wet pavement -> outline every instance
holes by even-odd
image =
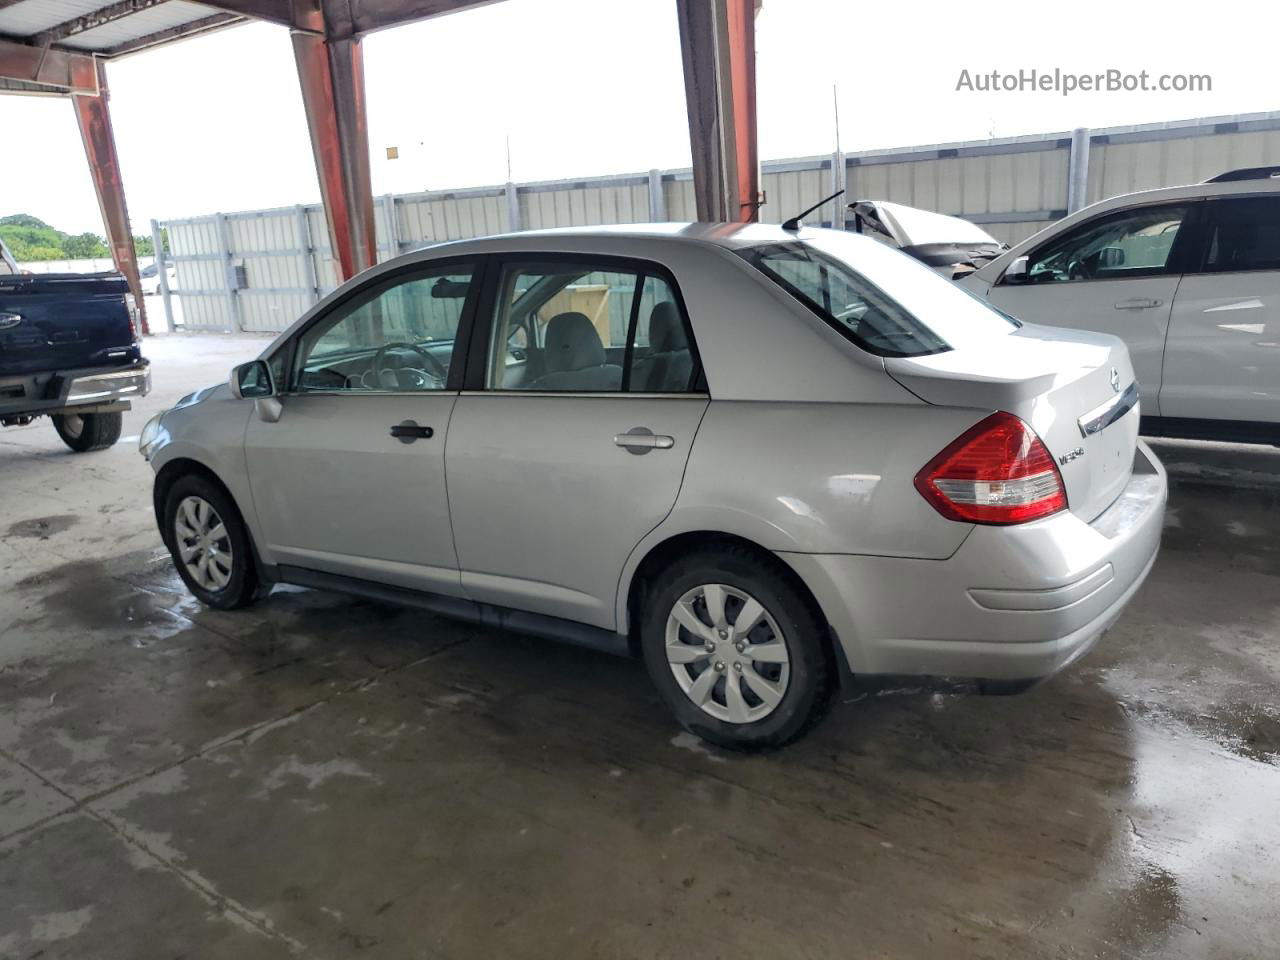
[[[1277,958],[1280,944],[1280,450],[1159,443],[1173,482],[1164,549],[1148,582],[1108,637],[1079,665],[1029,693],[1008,698],[908,693],[844,703],[809,738],[778,754],[748,757],[717,751],[680,732],[665,714],[639,664],[335,595],[284,588],[243,613],[204,611],[185,594],[158,542],[149,507],[149,473],[129,442],[95,455],[67,455],[47,424],[0,432],[0,823],[0,957],[708,957]],[[261,348],[253,339],[173,337],[150,342],[158,389],[125,422],[134,437],[149,414]]]

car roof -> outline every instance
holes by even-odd
[[[991,283],[1002,274],[1010,263],[1050,239],[1061,235],[1078,225],[1101,214],[1167,201],[1198,200],[1222,197],[1268,194],[1280,194],[1280,176],[1233,180],[1218,180],[1121,194],[1097,201],[1051,223],[1041,230],[1012,245],[1009,249],[974,272],[977,277]]]
[[[1157,201],[1280,192],[1280,177],[1261,177],[1256,179],[1221,181],[1213,181],[1140,191],[1108,197],[1085,208],[1096,212],[1112,208]]]
[[[771,243],[800,241],[817,229],[802,227],[797,231],[786,231],[780,225],[767,224],[675,222],[671,223],[643,223],[527,230],[435,244],[420,249],[466,253],[501,252],[518,248],[556,250],[558,240],[665,240],[680,243],[688,243],[734,250]]]

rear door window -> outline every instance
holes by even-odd
[[[1207,241],[1203,271],[1208,272],[1236,272],[1280,269],[1280,196],[1221,198],[1209,203],[1206,230]]]
[[[695,364],[685,318],[672,284],[658,268],[569,260],[540,260],[507,263],[499,281],[485,381],[487,389],[591,393],[636,392],[682,393],[692,389]]]

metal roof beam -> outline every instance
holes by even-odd
[[[58,49],[42,48],[0,39],[0,77],[55,87],[64,92],[96,95],[99,89],[97,72],[92,56]]]

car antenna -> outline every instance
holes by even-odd
[[[800,229],[802,218],[843,194],[846,190],[842,189],[825,198],[794,217],[787,220],[781,225],[782,229],[790,232],[794,232]]]

